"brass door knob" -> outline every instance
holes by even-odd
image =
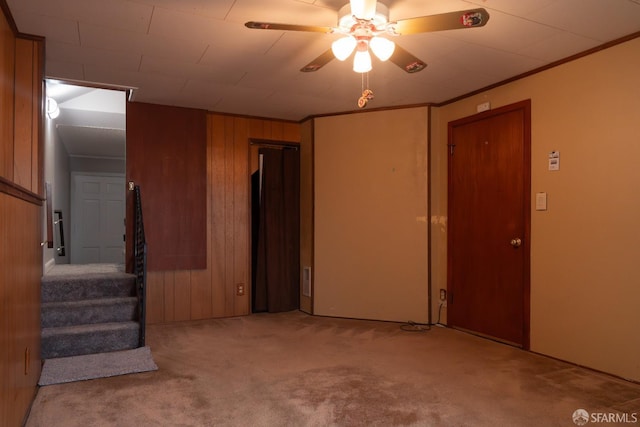
[[[522,240],[519,238],[515,238],[510,241],[510,243],[511,245],[516,248],[520,247],[522,243]]]

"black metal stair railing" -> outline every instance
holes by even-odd
[[[138,317],[140,324],[140,328],[139,347],[145,346],[146,318],[146,276],[147,248],[143,221],[140,186],[136,185],[134,188],[135,206],[134,239],[134,273],[136,277],[136,289],[138,300]]]

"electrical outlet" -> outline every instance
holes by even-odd
[[[490,110],[491,108],[490,102],[487,101],[487,102],[482,103],[477,105],[477,113],[482,112]]]
[[[244,284],[237,284],[236,291],[236,295],[239,296],[244,296],[245,294],[245,289]]]
[[[440,300],[442,301],[446,301],[446,290],[444,289],[440,289]]]

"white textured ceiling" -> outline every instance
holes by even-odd
[[[250,20],[329,26],[336,26],[337,11],[347,0],[7,0],[19,32],[46,36],[46,73],[48,77],[136,88],[135,101],[199,108],[219,112],[294,120],[313,115],[357,110],[356,101],[362,90],[361,76],[351,71],[351,63],[334,60],[317,72],[303,73],[298,70],[325,51],[337,36],[315,33],[250,30],[243,23]],[[600,45],[606,42],[640,31],[640,2],[634,0],[382,0],[389,7],[391,20],[480,7],[488,9],[491,18],[485,27],[397,37],[394,41],[427,63],[428,67],[420,73],[408,74],[391,63],[374,62],[368,83],[375,95],[368,108],[442,102]]]

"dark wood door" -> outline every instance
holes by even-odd
[[[530,172],[530,101],[526,101],[449,123],[448,274],[448,322],[452,326],[472,331],[527,348],[529,343],[529,274]]]

